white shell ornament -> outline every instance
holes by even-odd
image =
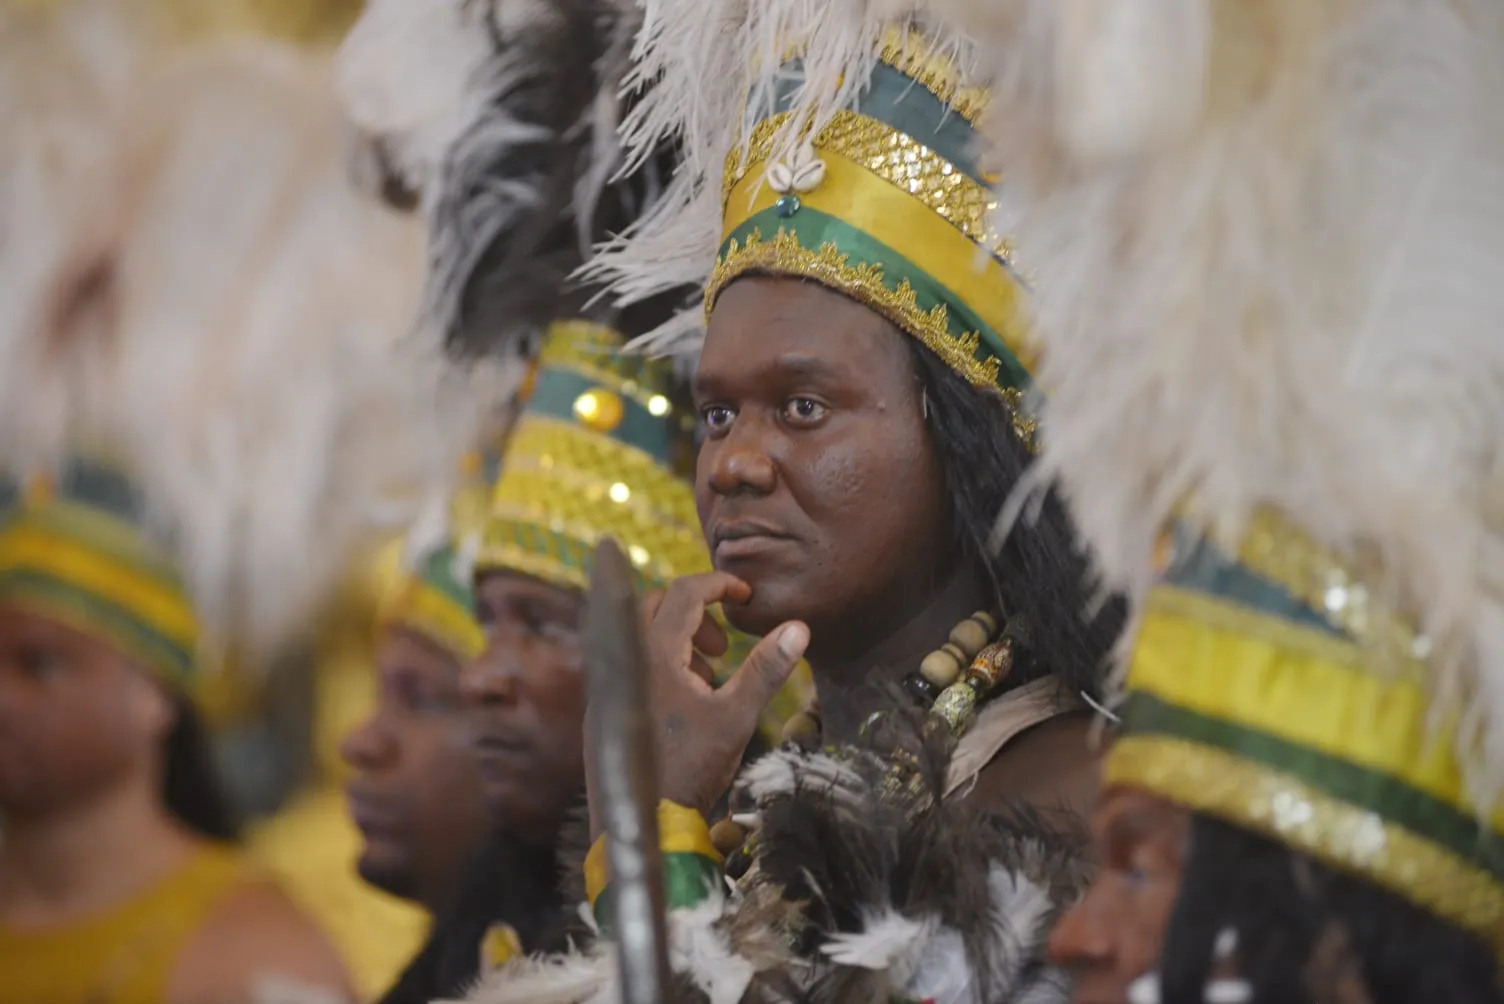
[[[795,193],[807,193],[816,189],[824,182],[826,175],[826,164],[815,152],[812,144],[806,142],[791,160],[779,160],[770,165],[766,174],[766,182],[776,192],[783,195]]]

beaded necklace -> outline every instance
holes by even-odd
[[[999,618],[989,611],[977,611],[954,626],[945,643],[922,659],[918,671],[907,674],[902,682],[903,690],[929,711],[924,727],[926,737],[941,728],[958,740],[974,720],[978,706],[1004,682],[1013,670],[1018,653],[1027,644],[1027,633],[1021,618],[1015,618],[999,629]],[[891,752],[891,764],[881,782],[884,793],[892,797],[906,792],[915,799],[924,795],[919,758],[914,752],[897,748]],[[711,827],[711,841],[726,858],[748,850],[748,820],[727,818]],[[812,701],[804,710],[794,715],[783,728],[784,742],[817,743],[822,730],[817,702]],[[869,717],[860,730],[864,736],[888,714],[880,710]]]

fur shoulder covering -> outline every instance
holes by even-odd
[[[932,1000],[949,1004],[1050,1004],[1070,997],[1065,977],[1042,963],[1042,944],[1060,911],[1077,898],[1088,876],[1082,833],[1064,831],[1026,808],[989,813],[937,798],[947,755],[930,747],[919,756],[918,781],[896,796],[884,784],[891,759],[851,748],[811,750],[790,746],[765,756],[743,772],[732,799],[740,817],[756,821],[748,852],[727,863],[736,880],[693,909],[675,911],[670,918],[670,958],[678,983],[672,1000],[702,1004]],[[614,947],[602,942],[559,956],[533,957],[493,973],[468,999],[473,1004],[609,1004],[618,1000]]]

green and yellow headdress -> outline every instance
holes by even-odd
[[[1094,0],[951,1],[988,24],[999,112],[985,127],[1030,195],[1017,236],[1041,279],[1031,303],[1052,405],[1044,423],[1042,468],[1058,478],[1107,582],[1132,593],[1142,621],[1126,672],[1125,730],[1106,760],[1107,783],[1145,789],[1266,836],[1404,897],[1504,952],[1504,816],[1496,810],[1504,768],[1504,540],[1498,460],[1504,449],[1504,342],[1498,338],[1504,241],[1504,123],[1492,110],[1504,99],[1504,20],[1496,3],[1406,5],[1202,2],[1105,10]],[[1156,576],[1154,550],[1166,526],[1177,527]]]
[[[645,153],[668,135],[682,140],[688,164],[662,206],[591,267],[628,300],[661,291],[694,274],[704,285],[707,317],[725,286],[750,273],[811,279],[866,305],[917,339],[975,386],[1001,390],[1017,408],[1030,382],[1031,353],[1022,315],[1023,287],[1012,269],[1010,243],[996,230],[997,202],[980,164],[976,126],[990,99],[969,72],[970,42],[920,13],[884,19],[863,3],[804,4],[787,2],[731,4],[709,14],[698,1],[691,11],[668,2],[649,4],[638,76],[646,91],[626,130],[629,145]],[[669,346],[682,321],[649,342]],[[1033,431],[1021,416],[1019,432]]]
[[[522,572],[564,587],[584,590],[588,585],[592,552],[602,537],[611,536],[625,548],[644,588],[660,588],[675,578],[711,570],[686,471],[692,446],[684,418],[669,396],[671,374],[665,364],[622,352],[623,338],[608,328],[585,321],[557,322],[547,334],[525,408],[511,429],[476,557],[476,569],[503,568]]]
[[[199,664],[200,627],[196,610],[172,555],[146,524],[147,513],[135,488],[115,470],[91,460],[77,459],[67,464],[56,478],[36,479],[0,513],[0,602],[34,612],[101,639],[178,691],[190,689]]]
[[[485,648],[485,635],[476,619],[473,580],[469,565],[452,545],[441,546],[422,557],[416,569],[406,562],[402,542],[390,546],[382,557],[380,573],[382,586],[376,613],[378,626],[400,626],[413,631],[450,653],[463,663],[477,657]]]
[[[1389,609],[1377,589],[1287,521],[1263,510],[1237,546],[1228,548],[1184,530],[1173,536],[1164,579],[1148,595],[1127,676],[1121,735],[1107,754],[1103,784],[1141,789],[1279,841],[1332,867],[1364,877],[1475,934],[1504,954],[1504,809],[1489,810],[1471,794],[1458,753],[1457,718],[1437,713],[1425,661],[1432,643]]]

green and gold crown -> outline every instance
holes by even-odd
[[[525,408],[510,431],[501,469],[492,489],[476,569],[507,568],[574,590],[588,587],[592,552],[601,538],[612,537],[627,551],[643,588],[658,588],[679,577],[711,570],[708,552],[699,525],[692,490],[683,473],[690,461],[691,427],[669,397],[670,373],[664,364],[622,352],[623,338],[609,329],[583,320],[553,324],[547,335]]]
[[[376,613],[378,626],[399,626],[415,632],[465,662],[478,656],[485,648],[484,634],[476,619],[473,582],[468,562],[463,562],[454,545],[448,544],[434,549],[424,556],[417,568],[411,568],[405,560],[403,542],[390,544],[381,556],[379,570],[380,594]]]
[[[79,458],[68,463],[54,479],[36,479],[22,492],[10,492],[11,507],[0,516],[0,601],[29,610],[103,640],[178,691],[190,691],[198,668],[200,625],[195,606],[170,551],[146,530],[144,508],[137,490],[119,472],[97,461]]]
[[[934,52],[920,32],[895,26],[887,29],[867,86],[813,135],[795,119],[802,68],[797,58],[785,62],[783,79],[762,108],[748,107],[755,124],[747,145],[728,154],[724,181],[722,246],[706,294],[707,313],[727,284],[748,273],[797,275],[814,279],[871,307],[926,346],[975,386],[1021,390],[1029,381],[1027,338],[1020,311],[1021,286],[1010,269],[1008,242],[992,228],[997,203],[976,157],[980,143],[974,126],[988,104],[986,90],[965,85],[952,63]],[[776,156],[793,132],[799,136],[791,154]]]
[[[748,274],[809,278],[870,308],[923,344],[975,387],[999,390],[1014,408],[1017,433],[1031,442],[1035,425],[1022,410],[1034,360],[1024,314],[1025,288],[1012,266],[1010,242],[995,229],[997,178],[982,170],[977,125],[989,102],[989,92],[960,69],[970,41],[919,19],[871,23],[838,4],[804,8],[783,1],[734,11],[713,0],[671,15],[708,23],[703,44],[678,48],[689,35],[649,23],[639,79],[652,82],[626,128],[629,143],[640,152],[676,133],[703,174],[697,190],[684,185],[637,230],[604,251],[590,271],[630,299],[652,290],[654,269],[666,277],[703,269],[707,319],[725,287]],[[713,250],[702,242],[713,226],[718,240]]]
[[[1198,812],[1220,817],[1388,889],[1504,950],[1504,809],[1483,813],[1469,794],[1457,752],[1456,717],[1438,716],[1428,681],[1429,642],[1383,604],[1357,574],[1271,510],[1260,511],[1239,547],[1228,549],[1182,529],[1167,539],[1166,570],[1150,594],[1127,679],[1122,731],[1105,761],[1104,785],[1146,789]]]

